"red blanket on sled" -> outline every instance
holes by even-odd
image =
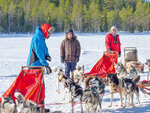
[[[43,73],[41,69],[25,69],[23,70],[22,70],[18,76],[7,91],[3,94],[3,97],[8,97],[10,93],[10,96],[11,94],[13,100],[15,101],[14,93],[15,91],[19,92],[24,96],[27,101],[28,99],[33,101],[38,104],[42,102],[44,100],[45,96],[45,89],[43,79]],[[1,102],[1,98],[0,100]]]
[[[118,54],[116,53],[112,54],[114,53],[105,52],[107,53],[104,53],[103,55],[99,60],[94,66],[89,73],[85,73],[85,76],[88,75],[86,76],[90,75],[94,75],[101,76],[101,78],[105,78],[106,76],[106,72],[107,74],[111,73],[115,73],[114,63],[117,62]]]

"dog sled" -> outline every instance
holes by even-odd
[[[146,94],[150,95],[150,81],[144,80],[142,82],[137,84],[142,92],[145,94]]]
[[[114,63],[116,63],[118,58],[118,52],[114,51],[104,51],[103,55],[99,60],[94,66],[89,73],[84,73],[83,77],[84,75],[84,78],[91,76],[94,77],[100,76],[101,78],[105,78],[106,76],[106,72],[107,74],[111,73],[115,73],[115,70]]]
[[[36,109],[38,109],[38,113],[44,113],[45,111],[44,99],[45,97],[45,91],[44,80],[43,76],[44,68],[42,67],[30,67],[24,66],[26,67],[22,67],[21,70],[20,74],[18,76],[9,88],[2,96],[5,98],[5,97],[9,97],[11,94],[11,97],[15,103],[15,97],[14,93],[17,92],[21,93],[24,97],[26,101],[29,100],[35,103],[36,103]]]
[[[143,64],[140,62],[138,60],[137,50],[136,47],[125,47],[124,50],[124,64],[126,68],[128,73],[129,73],[131,65],[132,66],[138,71],[136,72],[142,72],[143,74],[144,70],[144,64]]]

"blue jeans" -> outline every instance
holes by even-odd
[[[69,77],[70,77],[70,71],[73,72],[76,68],[76,62],[65,62],[65,75]]]

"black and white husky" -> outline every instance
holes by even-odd
[[[66,81],[67,85],[67,89],[68,88],[71,95],[72,111],[72,113],[74,112],[73,105],[73,103],[75,99],[79,99],[81,103],[80,106],[81,104],[81,113],[83,113],[82,99],[83,95],[83,90],[81,86],[76,84],[75,83],[71,78],[68,78]]]
[[[37,104],[32,101],[28,100],[26,101],[23,95],[19,92],[15,92],[14,94],[16,98],[15,100],[17,113],[37,113],[38,111],[36,109]]]
[[[65,75],[65,74],[62,68],[60,67],[53,67],[52,71],[56,73],[57,77],[56,76],[57,80],[57,86],[56,93],[57,91],[60,95],[60,83],[63,83],[64,87],[64,91],[63,95],[64,93],[63,100],[64,100],[67,98],[65,97],[69,95],[70,97],[68,86],[67,87],[68,83],[67,85],[67,79],[70,79],[66,76]],[[70,98],[69,99],[68,97],[69,101],[71,101]]]
[[[100,107],[100,113],[101,113],[101,101],[99,97],[99,93],[98,95],[97,91],[91,90],[92,89],[87,89],[83,92],[83,96],[82,100],[85,104],[86,109],[87,113],[91,113],[90,112],[92,109],[92,113],[96,113],[98,106]]]
[[[15,113],[16,110],[14,101],[12,99],[10,94],[9,97],[2,97],[1,106],[1,113]]]
[[[122,61],[119,62],[114,64],[115,66],[116,73],[117,73],[119,78],[122,78],[128,75],[127,71],[123,64],[120,62]]]
[[[136,85],[139,81],[140,80],[140,76],[138,76],[134,79],[127,78],[123,79],[124,90],[125,98],[123,99],[125,99],[124,103],[124,107],[126,107],[127,100],[128,98],[128,104],[133,107],[134,106],[133,99],[134,93],[136,96],[139,104],[140,106],[139,93],[139,89],[138,85]],[[131,98],[131,102],[130,104],[130,100]]]
[[[73,105],[73,101],[77,98],[80,100],[81,104],[81,112],[83,112],[82,101],[83,91],[81,86],[76,84],[72,79],[66,76],[65,76],[64,72],[62,68],[58,68],[54,67],[53,69],[53,73],[54,71],[57,75],[57,92],[61,92],[60,91],[59,85],[61,81],[64,85],[64,100],[65,98],[65,97],[68,93],[69,95],[69,101],[70,103],[70,100]],[[72,108],[72,112],[74,112],[73,106]]]
[[[114,74],[107,74],[107,78],[109,85],[111,97],[110,99],[110,103],[109,107],[112,107],[113,97],[114,93],[119,93],[120,95],[121,108],[122,106],[123,108],[122,95],[124,90],[123,89],[123,82],[121,78],[118,78],[117,74],[116,73]]]
[[[81,85],[81,83],[83,80],[83,76],[82,75],[84,72],[84,64],[81,68],[79,65],[75,68],[77,69],[73,71],[72,74],[72,78],[73,80],[76,84]]]
[[[90,109],[92,109],[93,113],[95,113],[97,110],[99,105],[100,110],[99,112],[103,111],[102,110],[102,104],[101,106],[102,102],[102,101],[105,91],[105,86],[101,78],[99,77],[94,77],[96,78],[91,77],[87,77],[85,82],[86,88],[87,90],[84,91],[83,96],[83,102],[85,102],[87,112],[89,113]]]

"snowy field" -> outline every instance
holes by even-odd
[[[25,66],[26,64],[27,59],[29,51],[30,43],[32,36],[33,35],[0,35],[0,96],[6,91],[15,79],[19,73],[21,68],[21,66]],[[80,41],[81,47],[82,48],[80,60],[79,65],[84,65],[85,67],[85,72],[89,72],[96,62],[100,59],[102,55],[105,50],[105,35],[107,34],[78,34],[78,40]],[[113,105],[111,108],[108,107],[110,102],[110,97],[108,87],[107,85],[105,89],[106,90],[106,94],[103,99],[102,106],[103,109],[102,112],[107,113],[150,113],[150,97],[140,92],[140,100],[142,105],[138,106],[136,98],[134,99],[135,101],[135,107],[133,108],[129,107],[125,108],[120,108],[120,103],[119,94],[115,94],[114,96],[114,100]],[[150,34],[127,34],[123,33],[125,34],[120,34],[120,38],[122,45],[121,44],[122,52],[122,58],[121,56],[122,62],[124,58],[123,49],[125,47],[137,47],[139,60],[143,63],[146,61],[146,58],[150,58]],[[60,110],[64,113],[70,113],[71,109],[71,104],[55,105],[51,105],[53,104],[61,102],[61,103],[66,101],[61,100],[63,99],[63,86],[61,83],[61,94],[57,94],[56,91],[56,77],[54,73],[50,74],[52,75],[45,75],[46,94],[46,98],[45,100],[46,104],[46,108],[50,108],[51,111],[60,111]],[[64,65],[60,63],[59,51],[61,42],[64,38],[64,34],[53,34],[50,39],[46,40],[47,45],[49,49],[49,52],[52,58],[52,61],[48,64],[52,67],[55,66],[59,66],[64,67]],[[74,107],[75,113],[80,113],[80,105],[78,104]],[[146,79],[147,73],[146,69],[145,68],[145,73],[141,75],[141,80]],[[84,110],[85,112],[85,107]]]

